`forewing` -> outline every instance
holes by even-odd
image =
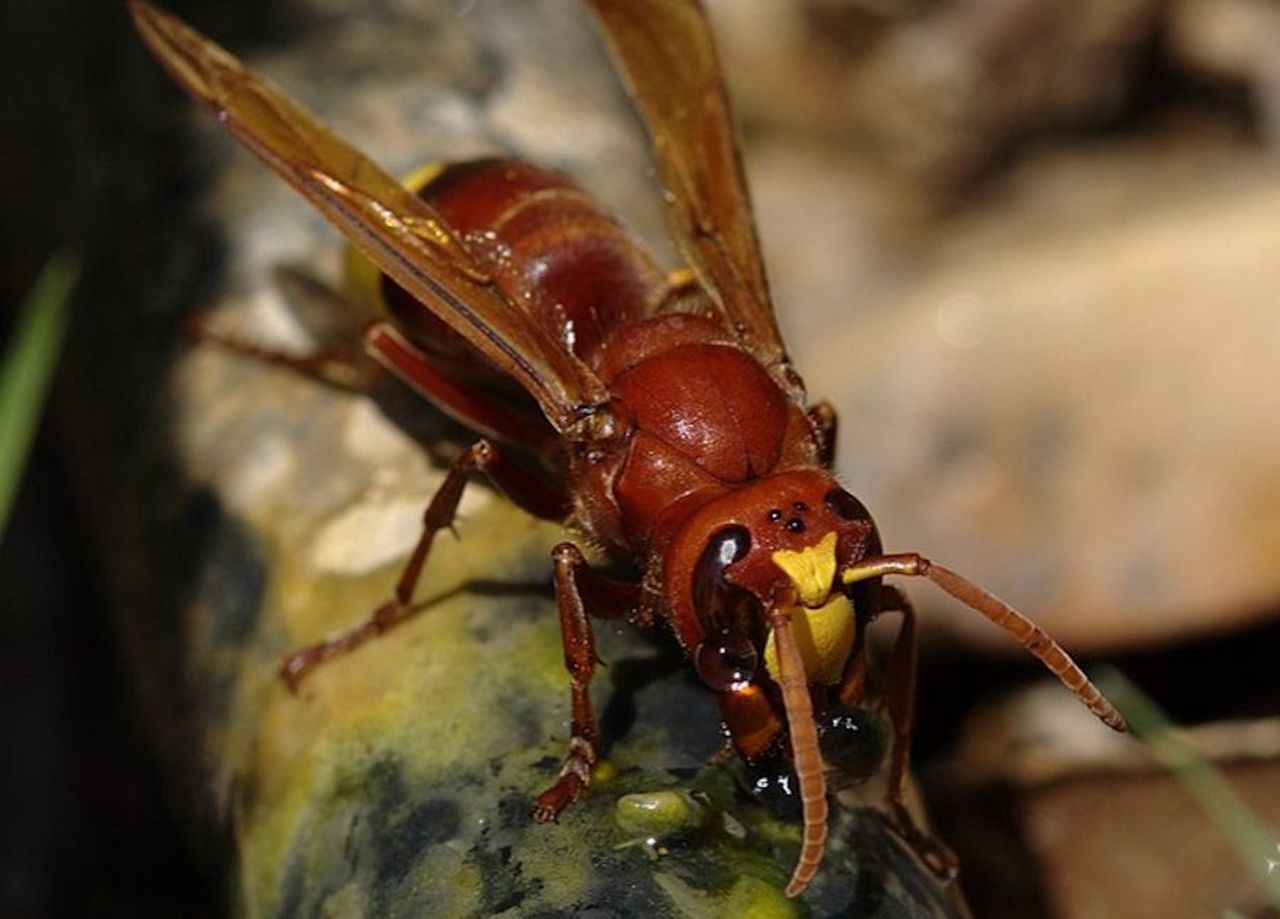
[[[697,0],[587,0],[595,12],[616,63],[651,135],[664,193],[665,212],[675,243],[718,309],[748,347],[770,367],[786,361],[785,349],[774,317],[732,121],[718,61],[706,16]]]
[[[174,17],[141,0],[130,0],[130,11],[145,42],[177,82],[197,100],[213,109],[222,125],[310,201],[384,271],[531,393],[556,429],[565,431],[586,408],[604,401],[601,385],[564,345],[505,301],[438,213],[318,121],[311,113],[243,65],[239,60]]]

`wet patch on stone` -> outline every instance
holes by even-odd
[[[470,850],[469,858],[479,869],[481,877],[481,915],[494,915],[519,908],[529,898],[538,894],[545,885],[540,879],[525,879],[523,866],[518,858],[513,857],[513,847],[507,844],[491,849],[483,839]]]

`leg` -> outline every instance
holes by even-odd
[[[380,374],[379,368],[361,351],[360,334],[361,322],[357,311],[348,300],[304,270],[280,264],[272,269],[273,286],[280,292],[292,316],[316,343],[314,353],[303,355],[293,354],[262,346],[239,335],[223,332],[210,325],[206,313],[196,313],[189,320],[189,331],[196,339],[211,343],[225,350],[276,366],[280,366],[327,385],[362,393],[368,392]]]
[[[914,705],[918,656],[918,641],[915,610],[906,596],[895,587],[883,585],[881,589],[882,612],[897,612],[901,617],[901,624],[890,656],[885,678],[885,703],[892,722],[893,742],[890,764],[888,796],[895,810],[901,808],[905,797],[910,755],[910,743],[914,720]]]
[[[328,348],[311,354],[297,355],[261,346],[244,338],[212,329],[201,313],[191,317],[188,323],[190,333],[199,340],[213,344],[224,350],[289,370],[321,383],[349,391],[364,393],[370,390],[379,371],[359,350],[338,347]]]
[[[1102,721],[1114,730],[1126,731],[1126,721],[1061,647],[1043,630],[1004,602],[953,572],[915,553],[905,553],[867,558],[845,569],[840,576],[842,582],[846,585],[873,578],[891,575],[926,577],[942,589],[1008,632],[1016,639],[1088,707]]]
[[[819,446],[819,458],[824,468],[830,469],[833,465],[835,456],[838,422],[836,410],[828,401],[822,400],[809,407],[807,413],[816,434]]]
[[[592,630],[588,617],[588,607],[599,618],[618,618],[626,615],[639,597],[639,588],[604,577],[591,569],[576,546],[565,541],[553,549],[554,580],[565,656],[565,665],[570,677],[571,707],[571,733],[568,752],[556,782],[536,799],[532,816],[537,823],[552,821],[579,796],[589,784],[591,769],[596,761],[597,727],[590,700],[589,690],[596,660]]]
[[[900,613],[902,621],[886,669],[884,699],[891,723],[893,734],[886,793],[887,802],[897,828],[907,842],[931,870],[942,877],[953,878],[958,874],[959,860],[949,848],[918,826],[905,803],[909,770],[911,736],[913,728],[918,646],[915,611],[907,597],[895,587],[884,585],[881,589],[881,611]]]
[[[291,653],[281,660],[278,672],[291,691],[295,691],[302,678],[319,664],[338,654],[349,651],[375,636],[384,633],[413,614],[412,599],[435,536],[441,529],[452,528],[461,496],[469,477],[475,472],[483,472],[501,491],[513,470],[504,463],[497,447],[485,440],[480,440],[467,449],[454,463],[429,503],[424,515],[423,531],[397,582],[392,598],[378,607],[368,619],[321,642]]]

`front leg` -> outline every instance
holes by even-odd
[[[591,770],[597,759],[598,731],[590,699],[589,690],[596,660],[593,632],[588,616],[588,604],[591,614],[601,618],[617,618],[631,614],[639,600],[640,587],[607,578],[591,569],[576,546],[565,541],[553,549],[554,582],[559,613],[566,668],[570,677],[571,707],[571,733],[568,752],[556,782],[536,798],[532,817],[539,823],[551,821],[577,799],[590,782]]]
[[[940,878],[954,879],[959,873],[959,859],[950,848],[917,824],[906,803],[908,788],[912,730],[914,726],[918,654],[917,618],[914,608],[905,594],[894,586],[880,585],[881,612],[900,614],[901,622],[889,659],[885,678],[884,703],[889,715],[893,734],[886,794],[887,802],[898,830],[924,863]]]

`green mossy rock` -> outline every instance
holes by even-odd
[[[253,624],[224,629],[208,618],[195,658],[207,662],[208,688],[226,695],[208,708],[225,716],[209,724],[210,755],[219,757],[235,822],[238,906],[245,915],[422,915],[770,916],[807,915],[907,916],[951,914],[937,882],[895,841],[872,810],[837,811],[829,853],[816,882],[802,900],[791,903],[781,893],[798,849],[799,826],[776,817],[749,796],[740,764],[709,765],[721,741],[714,701],[664,645],[627,630],[599,627],[602,658],[595,686],[607,752],[592,789],[553,826],[535,826],[528,819],[532,797],[555,778],[567,737],[568,694],[557,621],[549,592],[532,586],[558,533],[495,499],[464,521],[461,541],[442,540],[429,568],[422,612],[399,629],[319,668],[293,696],[273,677],[277,655],[370,608],[390,589],[396,565],[346,582],[282,555],[263,563],[265,609]]]
[[[222,509],[185,634],[204,767],[231,828],[234,900],[244,916],[485,916],[489,915],[718,916],[726,915],[963,916],[955,891],[941,884],[894,838],[878,812],[848,798],[834,810],[828,855],[813,886],[795,903],[780,894],[798,854],[800,826],[755,800],[741,762],[715,760],[722,743],[716,702],[668,640],[614,622],[596,623],[600,666],[593,686],[604,757],[589,792],[553,826],[530,823],[531,801],[556,777],[568,738],[569,695],[558,622],[549,586],[549,551],[565,532],[533,520],[478,484],[465,494],[457,534],[438,538],[418,593],[419,612],[401,627],[321,666],[291,695],[275,674],[280,655],[357,621],[386,599],[418,529],[421,510],[444,474],[365,399],[336,395],[288,374],[202,348],[179,368],[178,402],[219,408],[186,413],[179,432],[186,464],[218,496]],[[420,419],[447,440],[449,428],[422,406]]]

